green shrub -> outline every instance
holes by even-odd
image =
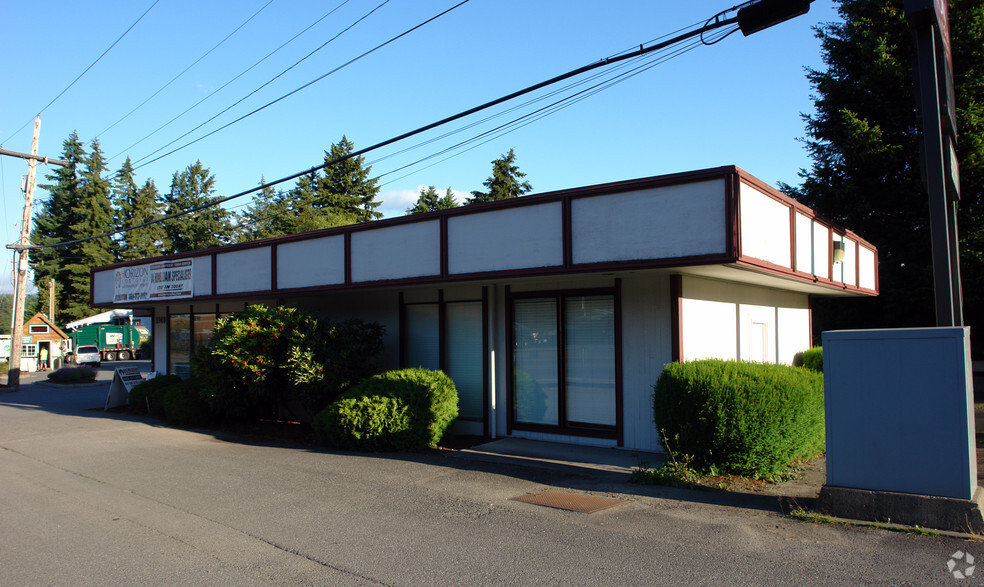
[[[394,451],[415,450],[435,445],[458,416],[458,397],[453,381],[442,372],[416,368],[380,373],[361,382],[351,388],[315,417],[313,425],[320,442],[331,447],[360,451]]]
[[[128,399],[129,411],[135,414],[147,414],[157,417],[164,417],[164,395],[167,389],[181,383],[181,378],[176,375],[161,375],[138,384],[130,391]]]
[[[180,428],[199,428],[209,424],[211,412],[207,401],[198,384],[194,381],[181,381],[165,388],[164,389],[162,401],[164,416],[167,422]]]
[[[96,376],[96,372],[90,368],[82,367],[63,367],[47,375],[47,379],[61,383],[71,383],[85,381],[94,381]]]
[[[677,453],[692,458],[693,467],[700,472],[712,470],[757,478],[774,479],[786,472],[793,461],[822,453],[825,445],[823,375],[804,369],[780,365],[714,360],[703,360],[686,363],[673,363],[666,366],[655,387],[654,404],[655,422],[665,447],[670,438]]]
[[[199,347],[192,359],[192,369],[216,415],[227,420],[276,419],[286,411],[307,422],[350,385],[370,375],[375,371],[372,361],[381,352],[384,329],[379,325],[352,321],[336,324],[293,307],[283,306],[272,308],[254,305],[237,314],[219,320],[208,346]]]
[[[823,373],[823,358],[822,347],[813,347],[803,352],[803,367],[819,373]]]

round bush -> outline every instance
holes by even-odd
[[[396,451],[415,450],[436,445],[458,415],[458,396],[453,382],[444,372],[413,368],[379,374],[364,380],[347,391],[315,417],[313,425],[320,442],[332,447],[358,451]]]
[[[785,472],[793,460],[811,457],[823,452],[825,444],[823,379],[821,374],[805,369],[781,365],[713,360],[703,360],[684,363],[673,363],[666,366],[655,387],[654,400],[655,422],[665,448],[681,455],[689,455],[698,471],[716,470],[757,478],[773,479]]]
[[[194,381],[182,381],[164,389],[162,401],[164,415],[167,422],[180,428],[196,428],[208,425],[210,421],[210,410],[209,405],[199,386]]]
[[[803,367],[819,373],[823,373],[823,358],[822,347],[814,347],[803,352]]]
[[[147,414],[157,417],[164,417],[164,410],[163,399],[165,390],[182,382],[181,378],[176,375],[163,375],[145,381],[137,385],[130,391],[128,399],[129,411],[134,414]]]

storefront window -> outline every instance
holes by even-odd
[[[173,314],[169,316],[168,332],[168,374],[175,374],[185,379],[190,376],[190,363],[192,336],[190,319],[189,314]]]

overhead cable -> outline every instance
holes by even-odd
[[[135,21],[94,61],[54,98],[36,114],[40,115],[42,113],[63,95],[83,76],[94,66],[133,29],[160,0],[154,0],[154,2],[143,12],[139,18]],[[34,121],[33,117],[5,140],[4,144]]]
[[[133,109],[94,137],[97,139],[127,118],[159,94],[215,50],[235,34],[271,4],[275,0],[270,0],[261,7],[219,42],[179,73]]]
[[[44,245],[7,245],[8,248],[21,248],[31,250],[64,247],[86,242],[94,239],[108,237],[169,220],[215,206],[272,186],[278,185],[381,148],[455,121],[554,84],[588,72],[657,51],[715,29],[737,23],[737,18],[721,19],[654,45],[591,63],[458,113],[367,147],[363,148],[273,181],[182,211],[131,227],[122,228],[109,232],[64,242]]]
[[[278,47],[226,82],[218,88],[212,91],[202,98],[197,102],[150,133],[108,159],[110,161],[122,155],[168,126],[228,86],[253,69],[288,45],[332,14],[352,0],[344,0],[333,8],[282,44]],[[318,50],[326,45],[328,43],[321,45]],[[311,52],[308,56],[312,55],[315,52]]]

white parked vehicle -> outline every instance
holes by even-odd
[[[75,363],[81,365],[90,365],[98,367],[101,365],[101,359],[98,347],[94,345],[85,345],[77,347],[75,354]]]

